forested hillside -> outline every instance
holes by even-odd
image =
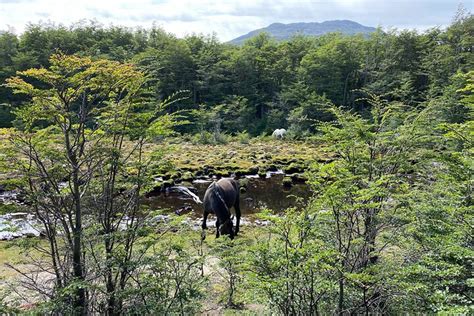
[[[316,22],[304,23],[291,23],[287,24],[279,23],[274,23],[264,28],[255,30],[229,41],[234,44],[241,44],[253,37],[265,32],[269,34],[274,40],[290,40],[294,35],[315,36],[320,36],[325,34],[338,32],[347,35],[354,35],[358,34],[367,35],[377,30],[375,29],[377,28],[365,26],[353,21],[347,20],[335,20],[331,21],[325,21],[320,23]]]
[[[331,120],[332,116],[326,111],[328,101],[362,113],[367,109],[367,104],[354,102],[360,97],[358,89],[364,89],[392,101],[399,101],[411,107],[422,107],[431,102],[450,105],[442,110],[451,122],[461,122],[465,117],[465,108],[457,101],[447,103],[456,98],[455,91],[464,85],[457,72],[472,70],[474,61],[472,56],[474,24],[472,16],[460,17],[445,30],[433,29],[420,34],[414,31],[377,31],[369,37],[331,34],[316,38],[297,36],[288,41],[277,42],[262,34],[248,41],[240,47],[219,42],[214,36],[192,35],[180,40],[158,28],[148,30],[119,27],[103,27],[94,23],[78,24],[68,27],[40,24],[30,25],[20,37],[6,31],[0,34],[0,82],[20,71],[33,67],[49,67],[48,57],[56,52],[135,63],[146,72],[152,84],[156,100],[163,100],[177,91],[186,90],[183,94],[186,98],[170,107],[170,111],[193,110],[182,113],[191,123],[181,126],[180,131],[193,133],[218,127],[229,134],[245,130],[254,135],[271,132],[275,128],[288,128],[295,136],[314,131],[314,122]],[[11,126],[15,120],[12,111],[25,100],[4,87],[0,87],[1,126]]]

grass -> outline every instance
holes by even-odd
[[[239,286],[236,296],[239,308],[226,307],[224,302],[220,301],[223,295],[227,290],[226,283],[219,266],[219,258],[213,249],[217,242],[214,229],[210,228],[207,233],[207,237],[203,244],[204,254],[206,258],[205,263],[205,276],[209,281],[208,285],[205,289],[205,296],[201,302],[202,306],[201,311],[207,315],[270,315],[265,306],[255,301],[243,284]],[[5,265],[10,264],[23,269],[28,269],[28,257],[24,254],[25,249],[21,247],[22,243],[38,242],[47,247],[46,240],[39,238],[29,238],[27,239],[19,239],[12,241],[4,241],[0,242],[0,293],[7,289],[6,284],[15,280],[19,277],[18,273]],[[196,246],[199,242],[201,234],[200,231],[189,230],[185,229],[176,233],[170,232],[161,237],[156,243],[171,243],[172,240],[178,238],[186,251],[192,253],[196,253]],[[247,244],[251,244],[260,238],[268,238],[265,228],[260,227],[244,226],[237,238],[241,241]],[[27,250],[29,255],[32,255],[31,250]],[[9,297],[10,300],[15,297]]]
[[[22,248],[18,245],[16,241],[0,241],[0,293],[2,289],[3,290],[7,283],[13,281],[20,276],[17,272],[6,265],[9,264],[20,268],[26,265],[27,258]]]
[[[13,263],[11,264],[17,263],[25,259],[25,255],[21,252],[21,248],[14,242],[10,241],[0,241],[0,269],[3,268],[6,263]]]
[[[44,247],[48,246],[46,240],[37,238],[23,238],[10,241],[0,241],[0,278],[6,281],[19,275],[19,274],[7,266],[8,263],[17,267],[23,265],[28,264],[28,257],[31,256],[39,255],[39,253],[35,253],[31,248],[26,248],[20,245],[20,243],[38,242]],[[26,250],[27,251],[29,256],[26,255]]]

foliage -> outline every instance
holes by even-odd
[[[148,141],[159,136],[168,136],[175,120],[174,115],[164,113],[165,102],[155,106],[148,102],[145,76],[132,65],[106,60],[94,61],[90,58],[58,54],[51,56],[49,68],[29,69],[7,80],[7,86],[17,93],[27,94],[31,101],[17,110],[19,128],[13,131],[10,137],[11,144],[5,156],[9,168],[23,177],[26,186],[22,188],[27,201],[42,224],[49,246],[39,249],[48,256],[40,261],[41,270],[52,274],[54,283],[43,284],[31,276],[27,286],[47,298],[43,311],[118,313],[126,306],[127,298],[122,296],[136,280],[135,275],[142,266],[148,247],[140,247],[137,242],[147,234],[146,218],[141,202],[141,196],[150,186],[149,166],[153,155],[144,157],[144,149]],[[33,272],[16,271],[26,276]]]
[[[384,255],[387,250],[396,245],[397,236],[407,220],[402,211],[410,183],[418,180],[411,175],[416,174],[417,159],[421,159],[420,152],[427,136],[421,125],[425,120],[426,113],[415,114],[406,107],[398,103],[389,103],[369,94],[368,102],[373,106],[369,118],[365,119],[356,114],[348,113],[334,106],[332,110],[337,119],[337,124],[327,123],[320,126],[323,141],[328,144],[328,149],[335,153],[337,158],[329,164],[315,164],[312,179],[312,184],[317,197],[313,206],[316,212],[320,214],[320,228],[324,233],[324,240],[333,251],[337,251],[339,259],[337,263],[339,278],[337,312],[383,312],[390,306],[386,301],[395,299],[396,285],[390,282],[391,273],[386,267]]]
[[[268,234],[258,241],[249,254],[249,266],[251,267],[250,284],[264,297],[263,301],[273,310],[283,315],[313,315],[327,311],[328,302],[335,290],[335,280],[330,280],[336,271],[334,267],[336,256],[333,252],[324,248],[324,244],[318,237],[317,228],[314,224],[314,217],[308,213],[308,209],[302,212],[295,209],[290,209],[285,212],[285,217],[263,216],[273,224],[268,230]]]
[[[304,134],[309,130],[313,133],[312,120],[325,121],[332,119],[327,102],[322,102],[323,96],[331,103],[342,105],[363,114],[372,106],[366,102],[355,102],[359,95],[353,90],[364,89],[392,101],[398,101],[411,106],[425,105],[434,100],[444,105],[453,106],[453,119],[459,118],[458,107],[450,101],[455,97],[457,71],[464,74],[472,69],[472,49],[474,20],[471,13],[460,11],[446,30],[434,28],[424,32],[391,30],[386,32],[379,29],[368,37],[328,34],[318,37],[296,36],[286,41],[276,42],[263,32],[240,47],[220,42],[214,36],[192,35],[179,39],[156,27],[146,30],[114,26],[104,27],[95,22],[82,22],[67,27],[50,23],[30,24],[20,37],[6,31],[0,34],[0,81],[31,67],[49,67],[49,57],[59,50],[66,53],[125,62],[132,61],[146,74],[152,98],[158,104],[178,91],[187,90],[190,96],[174,103],[167,108],[168,112],[199,110],[203,106],[208,111],[219,113],[222,120],[222,132],[233,134],[246,130],[253,136],[271,132],[277,128],[292,128],[295,134]],[[11,126],[14,121],[10,108],[16,108],[26,101],[25,97],[14,95],[8,89],[0,88],[1,126]],[[202,133],[201,118],[190,116],[191,124],[178,127],[180,133]]]
[[[143,206],[140,198],[153,187],[152,176],[163,175],[173,164],[198,169],[205,165],[212,166],[216,161],[229,160],[228,170],[271,167],[278,160],[308,159],[310,154],[324,149],[327,160],[313,155],[307,178],[313,194],[306,207],[290,209],[280,216],[262,215],[271,224],[253,239],[215,240],[209,250],[218,258],[217,270],[226,284],[221,301],[227,306],[242,307],[240,298],[250,296],[278,315],[431,313],[470,314],[473,306],[473,121],[474,87],[472,50],[474,19],[470,13],[460,12],[445,30],[375,32],[368,37],[330,34],[316,38],[298,36],[280,43],[262,33],[239,47],[218,42],[214,36],[191,35],[181,40],[159,29],[135,30],[119,27],[105,28],[93,22],[66,27],[47,24],[29,25],[20,37],[5,31],[0,33],[0,91],[0,125],[13,128],[1,130],[0,165],[2,173],[16,176],[1,185],[21,189],[27,204],[42,223],[47,244],[31,238],[22,243],[34,269],[10,266],[26,278],[22,285],[39,294],[35,313],[70,314],[198,314],[205,284],[203,243],[196,251],[197,236],[174,222],[156,224],[153,219],[156,214]],[[165,141],[178,131],[197,144],[226,144],[233,137],[239,141],[222,147],[199,146],[208,152],[223,150],[211,160],[195,159],[200,154],[185,146],[182,161],[171,156],[164,160]],[[236,152],[254,141],[249,137],[259,135],[261,140],[277,128],[288,128],[288,136],[308,142],[258,142],[259,149],[250,148],[245,160]],[[272,157],[272,147],[289,147],[284,156]],[[47,283],[39,274],[44,272],[52,277]]]
[[[469,135],[472,131],[472,119],[463,124],[451,123],[438,124],[436,106],[429,107],[420,112],[397,102],[389,102],[369,93],[365,101],[371,104],[371,111],[363,117],[335,106],[330,107],[337,121],[320,124],[318,128],[322,133],[318,141],[327,145],[326,149],[335,155],[334,161],[327,163],[314,163],[308,175],[315,195],[304,210],[289,209],[283,217],[265,216],[272,224],[268,229],[268,237],[258,239],[249,256],[249,263],[254,269],[250,277],[252,286],[260,293],[262,302],[268,301],[270,308],[281,314],[356,313],[394,313],[416,311],[426,312],[469,313],[472,302],[472,266],[474,255],[472,251],[472,145]],[[470,100],[471,87],[468,80],[464,87],[458,90],[467,106],[472,107]]]
[[[143,259],[137,262],[139,266],[133,279],[133,285],[121,294],[125,301],[125,307],[122,312],[128,314],[193,314],[198,312],[201,306],[199,301],[203,296],[203,287],[206,283],[206,279],[201,276],[201,260],[199,254],[193,251],[189,244],[189,238],[199,238],[198,234],[190,235],[181,227],[176,235],[163,237],[158,236],[158,241],[149,235],[143,243],[148,250]]]
[[[472,97],[473,90],[472,83],[472,71],[466,75],[465,86],[458,90],[461,100],[469,109],[469,119],[464,123],[443,123],[438,126],[441,133],[438,140],[445,146],[445,150],[434,156],[427,167],[429,176],[411,196],[411,203],[417,207],[412,210],[412,216],[416,219],[411,224],[408,231],[411,238],[407,245],[407,257],[412,258],[412,263],[402,272],[402,279],[412,293],[416,293],[417,297],[416,304],[426,310],[432,312],[459,313],[472,313],[472,296],[473,292],[472,273],[474,259],[472,225],[474,219],[472,183],[473,179],[473,152],[472,133],[473,129],[472,110],[473,106]]]
[[[225,281],[226,286],[226,290],[222,295],[221,300],[225,305],[227,307],[239,307],[239,304],[236,300],[237,293],[239,292],[243,279],[243,274],[245,270],[245,257],[241,255],[243,254],[248,243],[243,239],[231,240],[226,236],[215,240],[215,244],[212,245],[212,249],[218,259],[218,264],[217,271]]]

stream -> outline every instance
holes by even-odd
[[[266,178],[260,178],[256,176],[241,177],[248,179],[248,184],[246,188],[246,192],[240,194],[240,205],[242,216],[245,217],[254,218],[256,213],[258,213],[265,209],[271,209],[275,214],[293,206],[297,206],[297,199],[300,198],[304,204],[311,195],[308,185],[301,183],[294,183],[291,187],[287,188],[282,185],[284,174],[280,173],[276,173]],[[203,205],[195,202],[191,196],[184,194],[176,187],[172,187],[164,193],[144,199],[144,203],[154,209],[163,209],[169,212],[173,212],[181,214],[187,213],[194,218],[201,217],[203,213]],[[212,181],[213,180],[197,180],[193,181],[191,190],[202,200],[206,190]]]
[[[242,216],[242,225],[264,225],[265,223],[257,219],[255,215],[265,209],[270,209],[273,213],[277,214],[290,207],[297,206],[304,206],[311,195],[308,185],[303,183],[294,183],[289,187],[285,187],[282,182],[285,175],[280,171],[268,173],[266,178],[261,178],[256,175],[242,177],[239,181],[245,186],[246,190],[240,194],[240,205]],[[199,203],[203,198],[207,187],[212,183],[213,179],[199,179],[189,183],[181,183],[153,196],[143,198],[143,203],[153,210],[163,210],[163,214],[152,219],[156,222],[167,221],[171,214],[183,215],[183,221],[189,223],[193,229],[199,229],[203,212],[203,205]],[[42,226],[32,213],[24,212],[20,213],[11,213],[0,215],[0,240],[9,240],[21,237],[36,237],[42,235]],[[3,190],[0,194],[0,204],[6,204],[19,203],[17,199],[17,192]],[[208,226],[213,225],[214,218],[211,214]]]

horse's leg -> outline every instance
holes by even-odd
[[[207,218],[209,214],[208,212],[204,211],[203,215],[203,219],[201,235],[201,240],[205,240],[206,236],[205,228],[206,230],[207,228]]]
[[[240,206],[239,197],[238,197],[234,206],[235,211],[236,215],[236,225],[235,234],[236,236],[239,231],[240,223],[241,213]]]
[[[216,238],[219,238],[220,235],[219,230],[220,223],[218,218],[217,217],[216,224]]]
[[[203,217],[202,229],[207,229],[207,218],[209,214],[206,210],[205,212],[204,210]]]

